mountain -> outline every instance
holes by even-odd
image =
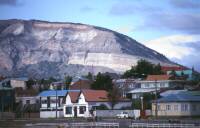
[[[89,72],[97,73],[98,72],[114,72],[121,73],[137,63],[136,62],[140,59],[145,59],[153,63],[159,63],[162,65],[173,65],[173,63],[164,56],[153,50],[148,48],[129,37],[111,30],[99,27],[98,27],[76,23],[68,23],[52,22],[33,20],[18,20],[15,19],[11,20],[0,20],[0,74],[7,76],[15,76],[13,77],[26,76],[40,78],[44,78],[52,76],[57,77],[62,77],[65,75],[70,75],[85,74]]]

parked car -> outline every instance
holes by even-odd
[[[128,118],[129,117],[128,112],[121,112],[121,113],[116,115],[117,118]]]

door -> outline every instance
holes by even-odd
[[[74,117],[77,117],[77,107],[75,105],[74,110]]]

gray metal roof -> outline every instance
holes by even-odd
[[[158,99],[157,102],[200,102],[200,91],[187,91],[185,92],[180,92],[176,94],[171,94],[165,97]]]

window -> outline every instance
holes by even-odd
[[[50,97],[47,97],[47,107],[50,107]]]
[[[188,104],[181,104],[181,111],[188,111],[189,107],[188,109]]]
[[[65,114],[72,114],[72,107],[66,107],[65,110]]]
[[[177,111],[178,111],[178,105],[174,105],[174,110]]]
[[[45,104],[47,103],[47,100],[41,100],[42,103]]]
[[[166,105],[166,110],[171,110],[171,106],[170,105]]]
[[[161,106],[159,105],[157,105],[157,109],[158,111],[161,110]]]
[[[146,83],[145,86],[145,88],[149,88],[149,83]]]
[[[60,107],[62,105],[63,97],[59,96],[58,99],[58,106]]]
[[[26,104],[30,104],[30,100],[26,100]]]
[[[197,109],[197,107],[194,103],[192,106],[192,111],[196,111]]]
[[[86,106],[80,106],[79,109],[79,111],[80,109],[79,114],[84,114],[84,113],[86,110]]]
[[[164,83],[160,83],[160,86],[161,88],[165,87]]]

